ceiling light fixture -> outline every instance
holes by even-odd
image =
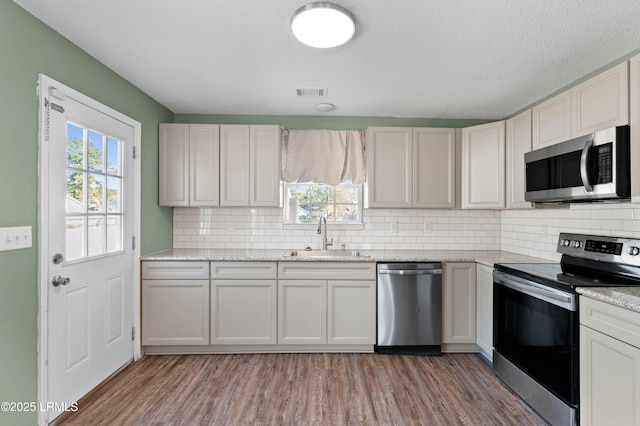
[[[321,112],[330,112],[334,110],[335,110],[335,105],[334,105],[330,103],[320,103],[316,105],[316,109]]]
[[[295,11],[291,19],[291,29],[296,38],[302,43],[309,46],[319,48],[329,48],[339,46],[345,43],[351,39],[355,32],[355,23],[353,15],[347,10],[342,7],[329,2],[313,2],[301,7]]]

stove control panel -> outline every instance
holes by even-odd
[[[627,264],[636,266],[640,266],[640,239],[589,235],[580,234],[560,233],[557,249],[558,253],[586,259],[598,260],[621,264]]]

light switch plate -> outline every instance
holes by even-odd
[[[32,226],[20,226],[18,227],[6,227],[0,228],[0,251],[23,249],[32,247]]]

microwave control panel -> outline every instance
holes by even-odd
[[[613,160],[613,143],[609,143],[602,145],[596,146],[595,150],[596,184],[601,184],[613,182],[613,172],[612,168]]]

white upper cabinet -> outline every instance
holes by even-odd
[[[572,88],[573,116],[572,137],[577,137],[611,127],[629,124],[628,63],[624,62]]]
[[[369,127],[366,132],[366,149],[368,200],[369,207],[393,208],[412,208],[413,180],[412,142],[413,134],[412,128]]]
[[[531,208],[533,204],[524,200],[526,188],[525,181],[525,167],[524,154],[531,151],[532,143],[532,110],[528,110],[506,121],[506,207],[510,209],[523,208]]]
[[[413,207],[422,208],[455,208],[455,192],[456,186],[455,149],[456,141],[454,129],[440,128],[413,128]]]
[[[462,208],[473,209],[501,209],[505,207],[505,121],[500,121],[462,129],[462,168],[461,172],[462,180],[461,190],[462,194]]]
[[[611,127],[629,124],[629,63],[624,62],[579,84],[568,90],[532,108],[533,138],[532,148],[536,149]]]
[[[250,206],[279,206],[280,202],[280,189],[281,167],[282,160],[281,153],[281,131],[279,126],[275,125],[267,125],[263,126],[250,126],[250,169],[251,173],[250,180]]]
[[[456,172],[456,144],[455,129],[443,128],[405,128],[371,127],[367,129],[366,139],[368,202],[369,207],[388,208],[455,208]]]
[[[279,188],[281,164],[280,149],[280,126],[220,125],[220,167],[221,171],[220,186],[220,206],[279,206]]]
[[[159,204],[165,206],[219,206],[218,188],[219,170],[219,152],[218,125],[198,124],[183,124],[161,123],[159,129]]]
[[[537,105],[532,108],[532,133],[533,137],[532,146],[533,150],[564,141],[571,139],[571,110],[571,91],[566,91]]]
[[[250,136],[249,125],[220,125],[220,162],[221,174],[220,185],[221,206],[249,206],[249,198]]]
[[[219,203],[219,125],[213,125],[201,124],[193,125],[189,125],[190,131],[190,176],[189,180],[190,194],[190,206],[217,206]]]

